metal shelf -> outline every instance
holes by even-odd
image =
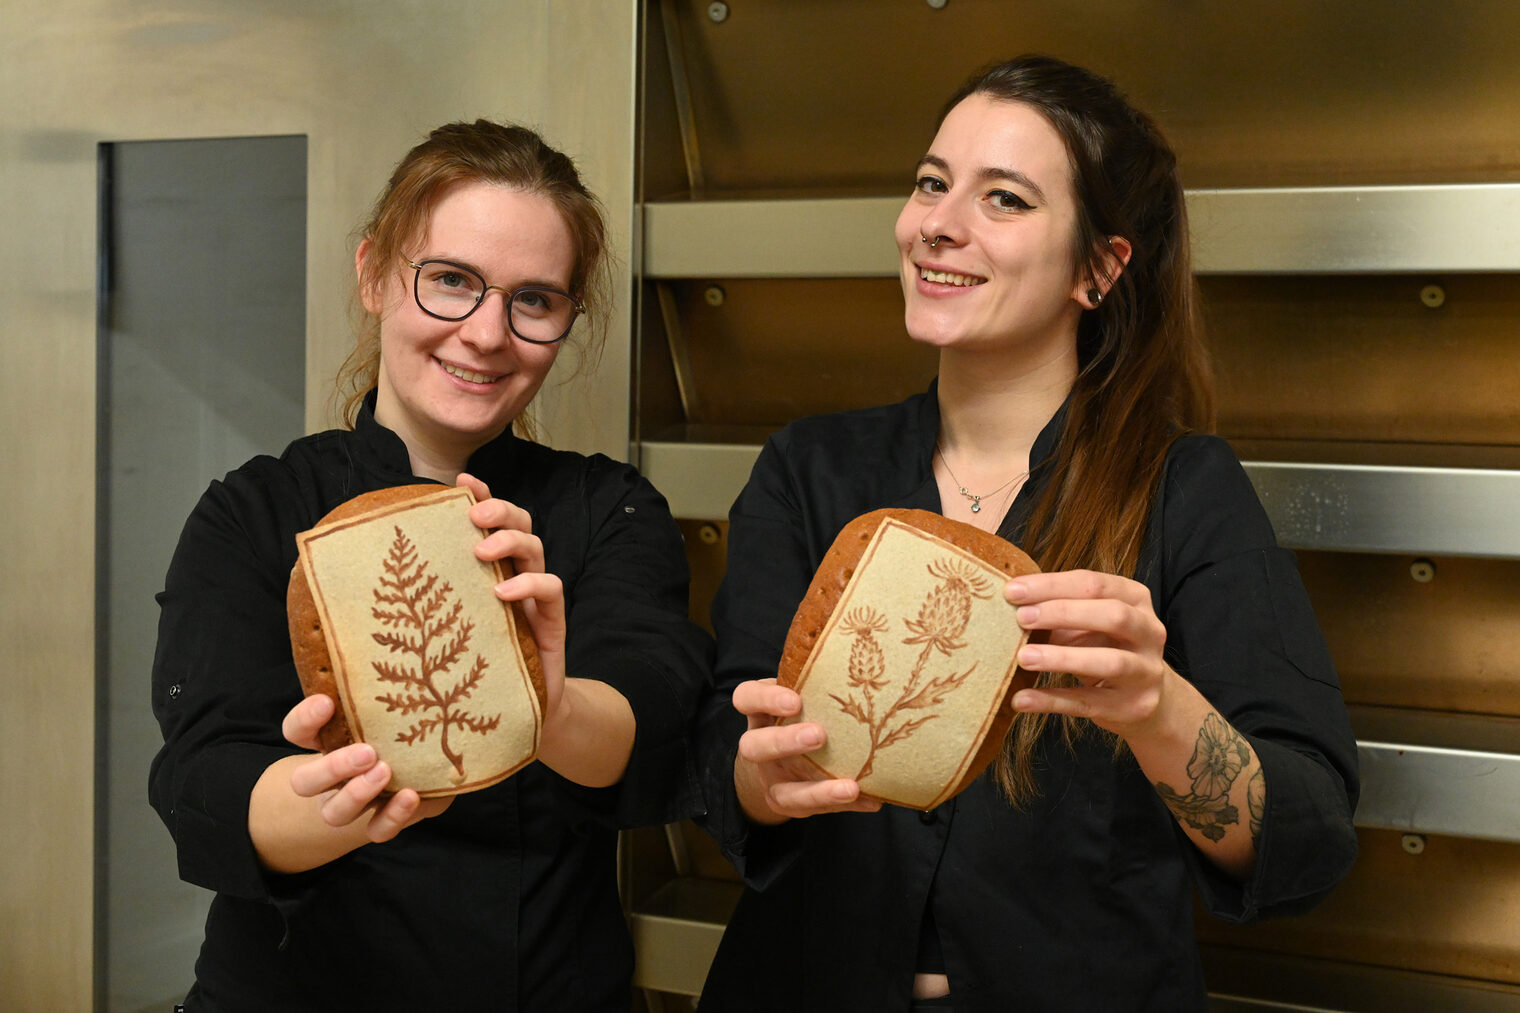
[[[1520,719],[1355,706],[1350,715],[1357,735],[1362,791],[1355,822],[1362,827],[1520,843],[1520,757]]]
[[[1300,549],[1520,559],[1520,470],[1476,469],[1257,462],[1244,462],[1282,544]],[[721,519],[744,484],[760,449],[754,445],[665,442],[646,442],[640,445],[640,465],[646,475],[668,498],[675,516],[692,519]]]
[[[1520,558],[1520,523],[1513,505],[1520,502],[1520,471],[1352,466],[1247,462],[1245,466],[1284,545],[1302,549]],[[1520,806],[1495,801],[1520,798],[1520,721],[1361,709],[1355,712],[1364,789],[1356,820],[1360,826],[1520,843]],[[643,472],[666,494],[677,517],[721,520],[746,480],[760,448],[752,445],[651,442],[642,445]]]
[[[1195,270],[1200,274],[1374,274],[1520,271],[1520,183],[1478,185],[1197,190],[1188,193]],[[1244,464],[1283,545],[1298,549],[1520,559],[1520,470],[1251,461]],[[643,276],[650,278],[803,278],[896,277],[898,259],[891,235],[902,197],[652,203],[643,206]],[[1395,716],[1359,708],[1355,711],[1364,788],[1356,823],[1364,827],[1520,842],[1520,809],[1494,800],[1520,798],[1520,722],[1409,712]],[[760,448],[749,444],[651,441],[638,446],[644,473],[666,494],[677,517],[722,519],[749,475]]]
[[[1192,190],[1187,193],[1195,271],[1200,274],[1364,274],[1496,272],[1520,271],[1520,183],[1413,186]],[[892,235],[903,197],[737,200],[645,203],[641,208],[643,225],[642,274],[650,278],[765,278],[896,277],[899,263]]]
[[[1273,523],[1279,542],[1292,548],[1363,552],[1469,556],[1520,559],[1520,471],[1477,469],[1264,462],[1245,462],[1245,467]]]

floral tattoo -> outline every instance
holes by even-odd
[[[1183,795],[1163,782],[1155,782],[1155,789],[1176,818],[1202,833],[1207,839],[1217,842],[1224,837],[1227,826],[1241,822],[1238,808],[1228,802],[1230,790],[1249,761],[1250,753],[1243,738],[1215,712],[1205,718],[1187,772],[1192,779],[1191,791]],[[1253,840],[1259,833],[1259,814],[1254,796],[1251,800]]]

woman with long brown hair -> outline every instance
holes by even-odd
[[[345,376],[348,427],[298,439],[279,458],[259,457],[210,486],[187,523],[165,581],[152,702],[166,741],[152,768],[149,796],[175,840],[182,878],[215,891],[187,1010],[628,1010],[633,953],[616,889],[615,836],[621,826],[678,820],[700,804],[686,744],[689,721],[710,669],[707,638],[687,621],[687,569],[680,536],[661,496],[627,464],[551,449],[514,433],[572,331],[595,346],[605,289],[606,237],[601,208],[568,159],[529,129],[483,121],[442,126],[402,158],[375,207],[356,252],[357,291],[366,318]],[[547,693],[536,763],[489,787],[453,798],[423,800],[410,788],[382,797],[392,772],[366,742],[314,754],[334,702],[321,693],[302,700],[286,620],[285,591],[297,553],[295,537],[340,504],[364,492],[426,481],[468,487],[476,497],[470,518],[489,533],[473,550],[479,560],[511,560],[513,575],[495,588],[498,599],[521,603],[536,641]]]
[[[702,998],[711,1010],[1203,1010],[1206,997],[1191,929],[1194,886],[1215,916],[1237,921],[1306,908],[1338,882],[1354,858],[1355,749],[1335,675],[1290,554],[1282,550],[1230,447],[1213,436],[1212,386],[1196,313],[1183,192],[1172,152],[1156,127],[1100,76],[1047,57],[1022,57],[978,74],[949,100],[896,227],[908,335],[939,350],[938,380],[927,393],[889,407],[798,421],[770,440],[732,511],[728,572],[713,611],[719,646],[717,688],[703,728],[710,828],[751,885],[729,927]],[[849,779],[825,779],[801,758],[825,742],[815,721],[777,725],[801,706],[773,677],[792,614],[833,537],[852,517],[880,507],[921,507],[993,532],[1026,548],[1043,569],[1003,588],[1020,626],[1049,635],[1018,655],[1038,682],[1013,697],[1015,717],[998,762],[963,794],[926,813],[878,804]]]

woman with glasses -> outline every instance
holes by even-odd
[[[687,621],[687,572],[681,537],[660,495],[629,466],[532,443],[524,414],[578,320],[604,309],[606,240],[601,210],[569,160],[527,129],[481,121],[440,127],[401,160],[364,229],[355,260],[364,324],[345,371],[347,428],[298,439],[279,458],[259,457],[211,486],[188,521],[166,578],[152,700],[166,740],[151,772],[150,797],[176,841],[182,878],[216,892],[187,1010],[628,1009],[632,955],[616,889],[615,838],[619,826],[680,820],[699,805],[684,736],[710,664],[707,638]],[[420,800],[410,788],[382,797],[391,772],[366,743],[314,755],[318,731],[334,712],[328,696],[301,697],[285,619],[285,588],[297,557],[295,535],[361,492],[422,481],[467,486],[478,498],[470,518],[491,533],[475,550],[480,559],[509,560],[517,574],[496,587],[498,598],[524,603],[548,687],[538,761],[497,785],[451,799]]]
[[[1193,930],[1194,890],[1211,913],[1232,921],[1303,910],[1330,891],[1354,858],[1355,749],[1335,674],[1290,553],[1280,550],[1246,475],[1226,443],[1210,435],[1213,393],[1197,320],[1184,200],[1174,155],[1152,122],[1099,76],[1052,59],[1026,56],[976,75],[948,102],[896,225],[907,334],[939,351],[937,384],[902,404],[799,421],[770,439],[732,511],[727,575],[714,605],[718,690],[701,724],[710,828],[751,885],[727,929],[702,997],[713,1011],[1204,1010],[1207,1002]],[[823,778],[804,758],[827,740],[821,712],[787,725],[801,698],[773,680],[792,616],[834,535],[855,516],[884,506],[929,509],[1020,543],[1045,572],[1007,582],[1008,620],[1049,636],[1018,655],[1037,683],[1013,696],[1014,721],[998,761],[962,794],[927,813],[878,804],[856,780]]]

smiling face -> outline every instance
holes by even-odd
[[[460,469],[471,452],[502,433],[533,399],[557,356],[559,344],[533,344],[516,338],[509,329],[504,293],[489,291],[483,303],[465,320],[447,322],[422,312],[412,294],[413,270],[403,262],[381,268],[379,286],[363,286],[363,267],[370,250],[366,241],[357,252],[364,308],[380,318],[380,355],[375,419],[401,436],[410,450],[415,472],[438,477],[438,470]],[[447,260],[473,269],[489,284],[511,291],[528,284],[568,289],[575,261],[571,234],[556,206],[541,195],[492,184],[468,181],[449,189],[434,207],[425,234],[403,250],[412,261]]]
[[[946,116],[919,168],[915,188],[896,224],[907,331],[915,340],[941,348],[971,351],[1015,351],[1045,359],[1069,354],[1074,361],[1077,322],[1084,307],[1087,284],[1078,282],[1072,252],[1077,216],[1070,161],[1059,133],[1029,105],[974,94],[957,104]]]

